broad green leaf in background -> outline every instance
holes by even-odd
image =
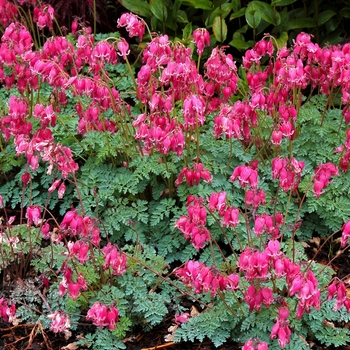
[[[219,16],[222,18],[226,18],[231,11],[232,9],[232,7],[230,3],[225,3],[220,6],[216,8],[212,11],[208,11],[208,15],[205,21],[205,25],[207,28],[212,26],[214,21],[215,17]]]
[[[177,13],[176,18],[177,22],[183,23],[187,23],[189,22],[188,19],[186,12],[182,10],[178,10]]]
[[[336,12],[335,12],[331,10],[326,10],[322,12],[318,15],[318,24],[319,26],[324,24],[330,20],[335,14],[336,16]]]
[[[167,20],[168,15],[166,6],[164,1],[162,0],[150,0],[149,4],[152,14],[159,20],[163,22]]]
[[[235,12],[237,12],[241,7],[241,1],[239,0],[231,0],[230,5],[231,3],[231,9]]]
[[[183,38],[184,40],[188,40],[192,35],[193,31],[192,28],[192,24],[191,22],[187,24],[183,30]]]
[[[247,12],[255,15],[256,17],[255,13],[260,13],[258,14],[262,17],[260,18],[266,21],[266,22],[275,26],[279,25],[281,21],[281,19],[279,13],[275,11],[273,7],[270,5],[264,2],[260,1],[252,1],[248,4],[247,11]],[[260,23],[260,22],[254,27],[256,28]]]
[[[213,6],[212,1],[208,0],[184,0],[183,3],[183,5],[187,5],[197,9],[210,10],[214,9],[213,8]]]
[[[218,16],[214,18],[213,27],[212,27],[214,35],[217,41],[222,42],[223,42],[226,40],[227,36],[227,26],[225,20],[219,16]]]
[[[246,12],[246,7],[241,8],[240,10],[236,11],[230,16],[230,20],[244,16]]]
[[[120,4],[128,10],[140,16],[148,18],[152,16],[152,13],[149,5],[147,1],[143,0],[118,0]]]
[[[350,7],[345,7],[343,8],[339,11],[339,13],[340,15],[345,18],[350,18]]]
[[[298,0],[273,0],[271,3],[272,6],[287,6],[297,1]]]
[[[250,9],[249,6],[250,4],[249,4],[245,13],[246,20],[248,24],[251,28],[257,28],[259,25],[261,21],[261,15],[259,11],[258,10],[251,7]]]
[[[291,20],[286,24],[285,31],[287,31],[288,32],[290,30],[304,28],[313,28],[317,26],[317,25],[313,19],[311,18],[302,18],[298,19],[295,19]]]
[[[280,49],[285,46],[287,45],[288,37],[288,33],[286,32],[282,32],[279,37],[280,38],[276,38],[276,42],[278,47],[278,49]]]
[[[254,45],[254,41],[251,41],[253,40],[247,42],[242,34],[238,32],[236,32],[233,34],[233,38],[229,44],[230,45],[238,49],[239,50],[246,50],[250,48]]]

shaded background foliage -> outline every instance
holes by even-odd
[[[193,29],[200,27],[212,28],[216,42],[228,44],[241,51],[249,48],[266,33],[270,33],[275,36],[291,42],[299,32],[304,31],[314,35],[316,41],[322,45],[328,43],[337,44],[348,40],[350,27],[350,0],[332,0],[274,0],[256,1],[234,0],[149,0],[95,0],[96,9],[97,31],[105,33],[114,31],[117,24],[117,19],[124,11],[131,11],[143,17],[149,24],[153,31],[165,33],[179,38],[188,39],[192,31],[189,26]],[[89,24],[93,24],[94,6],[94,1],[64,0],[50,0],[48,1],[55,9],[59,23],[69,29],[75,16]]]

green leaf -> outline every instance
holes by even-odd
[[[339,11],[339,13],[340,15],[345,18],[350,18],[350,7],[345,7],[343,8]]]
[[[318,24],[319,26],[324,24],[330,20],[335,14],[336,16],[336,12],[335,12],[331,10],[326,10],[322,12],[321,12],[318,17]]]
[[[182,10],[178,10],[177,13],[176,18],[177,22],[183,23],[187,23],[189,22],[188,19],[186,12]]]
[[[193,32],[192,27],[192,23],[188,23],[183,30],[183,38],[184,40],[188,40],[192,35]]]
[[[286,24],[285,31],[289,31],[294,29],[309,28],[313,28],[318,26],[312,18],[299,18],[301,19],[297,19],[291,20]]]
[[[244,16],[246,12],[246,7],[244,7],[239,10],[235,12],[230,16],[230,20]]]
[[[211,10],[213,9],[212,1],[208,0],[186,0],[182,2],[184,3],[182,4],[190,6],[196,9]]]
[[[253,1],[248,4],[247,12],[252,13],[259,13],[262,19],[271,24],[275,26],[279,25],[281,21],[281,19],[279,13],[275,11],[273,7],[270,5],[264,2],[260,1]],[[256,28],[260,23],[256,25]]]
[[[272,6],[287,6],[297,1],[298,0],[273,0],[271,3]]]
[[[227,26],[225,20],[219,16],[218,16],[214,18],[213,27],[213,32],[215,37],[217,41],[222,42],[223,42],[226,40],[227,36]]]
[[[163,0],[150,0],[150,1],[149,5],[153,15],[159,20],[164,22],[165,21],[166,21],[168,16],[167,9]]]
[[[230,12],[231,12],[232,8],[231,4],[227,3],[226,4],[222,4],[222,6],[220,7],[214,8],[216,9],[212,11],[208,11],[208,16],[205,21],[205,25],[207,28],[212,26],[214,21],[215,17],[219,16],[224,19],[227,17]]]
[[[121,5],[130,11],[138,15],[148,18],[152,16],[152,13],[149,5],[146,1],[142,0],[118,0]]]
[[[258,27],[260,23],[262,18],[260,10],[255,5],[255,1],[253,1],[249,3],[247,9],[245,13],[246,20],[248,24],[251,28],[256,28]]]
[[[278,48],[279,49],[280,49],[285,46],[287,45],[288,37],[288,33],[284,32],[283,31],[280,35],[280,37],[276,39],[277,44]]]
[[[233,36],[233,39],[228,44],[238,49],[239,50],[246,50],[250,48],[254,45],[254,41],[245,41],[245,39],[243,35],[237,32],[235,32]]]

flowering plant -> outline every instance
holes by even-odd
[[[102,345],[106,330],[122,349],[122,339],[137,323],[149,328],[161,322],[169,312],[176,313],[175,340],[210,337],[217,346],[230,338],[242,343],[244,349],[305,348],[310,336],[326,344],[342,344],[349,335],[348,329],[333,328],[331,341],[325,335],[329,331],[323,321],[346,319],[350,306],[343,275],[333,279],[334,270],[307,257],[301,244],[320,226],[327,242],[338,234],[342,253],[348,248],[350,213],[343,210],[344,191],[348,189],[349,135],[347,131],[349,95],[347,58],[350,45],[320,48],[305,32],[298,35],[292,48],[279,45],[269,34],[244,54],[240,68],[223,46],[214,48],[206,61],[201,63],[202,54],[210,42],[207,29],[196,30],[193,35],[198,55],[198,63],[193,60],[194,52],[179,41],[171,42],[167,35],[146,34],[147,25],[134,14],[124,14],[117,24],[140,41],[147,35],[150,41],[142,50],[142,64],[133,67],[129,61],[131,53],[128,41],[117,35],[97,41],[90,28],[74,26],[73,37],[51,36],[40,49],[33,49],[31,33],[19,22],[9,24],[1,38],[0,55],[0,80],[12,92],[0,124],[4,145],[23,161],[14,165],[19,174],[1,187],[1,205],[21,205],[20,225],[27,218],[21,235],[11,228],[15,218],[7,218],[2,228],[2,268],[11,271],[24,259],[41,277],[40,291],[31,303],[44,303],[45,311],[40,316],[20,306],[18,316],[34,319],[39,317],[54,333],[76,328],[83,318],[98,327],[94,335],[88,335],[84,341]],[[189,296],[203,307],[199,315],[191,317],[179,297]],[[15,304],[4,299],[2,316],[7,321],[14,320]],[[44,6],[37,13],[37,22],[52,21],[53,12]],[[23,293],[18,289],[11,297],[23,304]],[[324,147],[315,147],[315,141],[322,135]],[[56,218],[52,213],[59,205],[62,218]],[[169,272],[169,263],[182,266]],[[34,256],[36,246],[40,246],[40,258]],[[17,257],[7,263],[5,253]],[[19,183],[23,189],[21,195],[16,194]]]

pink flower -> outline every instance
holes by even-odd
[[[329,180],[334,176],[338,176],[339,174],[338,169],[334,164],[330,163],[326,163],[324,164],[319,164],[315,170],[314,173],[314,186],[313,191],[316,198],[318,198],[325,191],[321,191],[325,188],[333,181]]]
[[[43,29],[47,26],[51,32],[53,30],[54,10],[52,6],[44,4],[40,8],[34,7],[34,12],[33,21],[37,23],[39,29]]]
[[[128,32],[130,37],[138,36],[141,42],[145,31],[145,25],[143,21],[139,20],[137,16],[131,13],[125,13],[117,20],[118,26],[116,27],[126,27],[127,32]]]
[[[245,188],[248,184],[252,189],[256,189],[258,184],[258,173],[255,166],[243,165],[245,166],[241,165],[234,169],[232,176],[230,178],[231,181],[235,181],[237,178],[239,181],[239,183],[242,188]]]
[[[78,277],[77,282],[69,281],[68,281],[67,285],[68,295],[74,300],[76,300],[81,294],[82,289],[84,291],[88,289],[86,282],[83,276],[84,275],[79,274]]]
[[[64,182],[62,182],[58,189],[58,198],[61,199],[62,199],[66,190],[66,186],[65,186]]]
[[[210,195],[209,202],[209,210],[212,212],[216,210],[218,211],[220,216],[222,216],[226,207],[226,192],[214,192]]]
[[[350,237],[350,220],[344,224],[342,228],[343,233],[342,231],[341,242],[341,247],[345,247],[347,245],[349,237]]]
[[[288,319],[289,311],[287,308],[283,307],[282,306],[279,310],[279,314],[276,320],[277,321],[273,327],[270,336],[271,340],[278,336],[279,347],[284,348],[290,341],[291,331],[289,327],[289,323]]]
[[[5,322],[7,322],[12,323],[12,322],[16,317],[16,308],[15,304],[11,304],[9,307],[9,302],[7,299],[1,298],[0,299],[0,315]]]
[[[210,173],[209,170],[205,169],[203,164],[201,163],[194,163],[191,168],[183,168],[175,182],[175,186],[179,186],[185,177],[187,182],[187,185],[190,186],[196,185],[198,186],[200,179],[202,179],[206,182],[212,183],[212,178]]]
[[[261,288],[257,287],[257,288],[253,285],[251,285],[246,292],[244,296],[244,301],[249,305],[249,309],[251,313],[253,310],[259,310],[261,309],[261,305],[263,304],[267,307],[268,307],[272,304],[273,300],[273,294],[272,290],[267,287],[259,289]]]
[[[130,51],[129,49],[129,45],[125,39],[123,38],[120,39],[122,40],[118,42],[117,46],[120,53],[117,53],[121,56],[126,60],[126,56],[129,55]]]
[[[265,342],[258,340],[260,339],[255,338],[251,338],[246,342],[242,348],[242,350],[268,350],[268,344]]]
[[[49,234],[50,230],[50,226],[46,221],[41,227],[41,229],[42,235],[44,239],[48,239],[50,236]]]
[[[197,51],[198,55],[202,56],[204,49],[204,47],[209,46],[210,46],[210,35],[208,31],[204,28],[198,28],[193,32],[193,36],[195,43],[197,47]]]
[[[32,225],[33,223],[36,227],[39,224],[41,216],[41,210],[39,206],[31,206],[29,207],[28,207],[26,212],[26,216],[28,220],[28,225]]]
[[[104,254],[105,258],[105,262],[103,266],[104,269],[112,268],[112,274],[119,276],[125,273],[126,271],[126,265],[127,261],[126,256],[123,252],[119,251],[118,251],[117,247],[113,245],[109,242],[102,250],[103,255]]]
[[[92,307],[88,310],[86,318],[88,321],[92,321],[94,325],[95,325],[101,328],[106,327],[110,330],[112,330],[116,328],[116,323],[119,319],[119,312],[114,306],[110,305],[107,306],[102,303],[96,302],[95,302]]]
[[[176,314],[175,317],[175,323],[179,324],[183,323],[187,323],[189,319],[190,316],[189,313],[185,313],[181,314]]]
[[[53,319],[52,320],[50,328],[54,333],[58,333],[63,332],[70,328],[70,320],[69,316],[60,311],[56,311],[56,312],[47,316],[49,319]]]
[[[228,207],[223,214],[223,218],[222,223],[224,227],[226,226],[237,227],[237,226],[239,222],[239,209],[234,207]]]

